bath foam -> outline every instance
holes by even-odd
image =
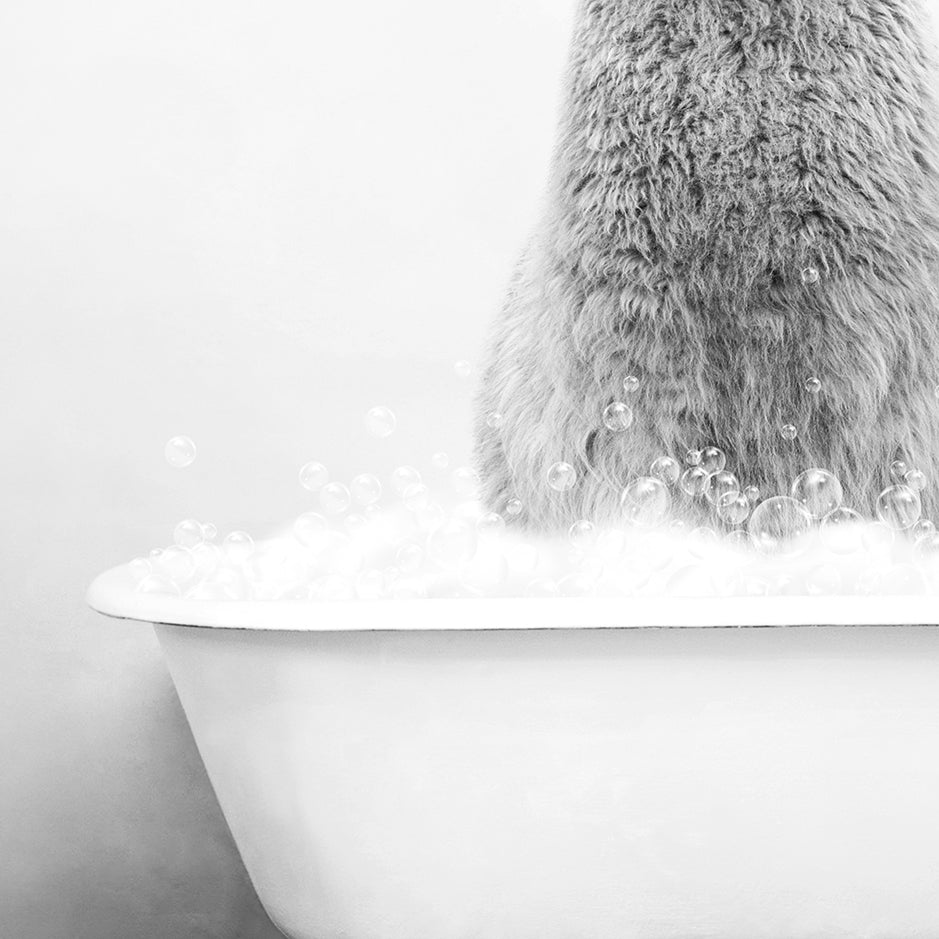
[[[626,527],[575,525],[568,537],[537,535],[496,525],[479,501],[465,501],[430,525],[420,512],[395,504],[372,513],[349,532],[315,514],[316,525],[311,528],[308,513],[293,527],[272,538],[234,548],[203,540],[189,547],[173,545],[127,568],[139,593],[200,600],[339,601],[393,599],[515,597],[682,597],[892,595],[928,596],[939,592],[939,552],[934,534],[915,539],[880,522],[853,521],[828,530],[825,525],[810,527],[799,537],[762,544],[762,551],[707,529],[689,530],[672,526]]]

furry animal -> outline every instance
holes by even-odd
[[[486,504],[503,514],[509,499],[521,501],[520,523],[543,530],[566,528],[574,519],[616,520],[624,483],[649,472],[651,460],[712,444],[723,448],[742,482],[767,494],[788,493],[794,475],[814,465],[834,471],[844,486],[846,504],[870,515],[897,456],[927,473],[924,515],[936,504],[939,449],[939,160],[935,70],[924,11],[912,0],[585,0],[579,9],[563,113],[544,212],[512,278],[504,308],[493,326],[475,405],[476,456]],[[605,406],[620,399],[634,408],[635,422],[626,432],[610,431],[601,420]],[[579,481],[567,492],[554,492],[546,483],[547,468],[557,460],[574,465]],[[633,395],[622,390],[628,374],[641,379]],[[816,395],[804,386],[815,375],[823,385]],[[798,430],[794,441],[779,432],[788,423]],[[492,411],[503,415],[500,427],[486,424]]]

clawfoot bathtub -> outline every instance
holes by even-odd
[[[416,600],[338,603],[189,601],[134,593],[130,571],[120,567],[99,577],[89,592],[90,605],[108,615],[153,623],[218,798],[257,892],[275,924],[292,939],[787,939],[859,936],[888,938],[939,936],[939,631],[936,598],[749,598],[639,602],[582,599]]]

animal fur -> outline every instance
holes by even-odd
[[[625,482],[648,473],[652,459],[712,444],[722,447],[743,485],[756,484],[764,494],[787,493],[797,472],[817,465],[834,471],[845,487],[845,504],[872,515],[875,497],[889,483],[888,466],[899,455],[928,474],[924,511],[935,505],[939,458],[939,158],[934,67],[924,13],[914,0],[586,0],[579,10],[564,108],[544,212],[513,276],[505,305],[492,330],[476,402],[476,454],[486,503],[501,513],[513,497],[522,501],[521,523],[544,530],[565,527],[577,518],[616,519]],[[601,412],[615,399],[632,405],[636,423],[624,434],[605,429]],[[547,468],[560,459],[575,465],[579,482],[564,494],[547,487]],[[623,396],[622,380],[632,373],[642,380],[636,394]],[[799,271],[811,266],[822,274],[816,285],[803,284]],[[803,386],[809,376],[821,378],[823,390],[814,397]],[[779,427],[790,422],[799,430],[795,441],[783,440]],[[504,418],[495,430],[485,420],[494,410]]]

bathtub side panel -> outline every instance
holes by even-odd
[[[636,939],[776,939],[786,937],[939,935],[939,815],[933,806],[939,786],[939,630],[907,628],[396,633],[269,633],[157,627],[174,680],[226,817],[263,904],[281,929],[297,939]]]

